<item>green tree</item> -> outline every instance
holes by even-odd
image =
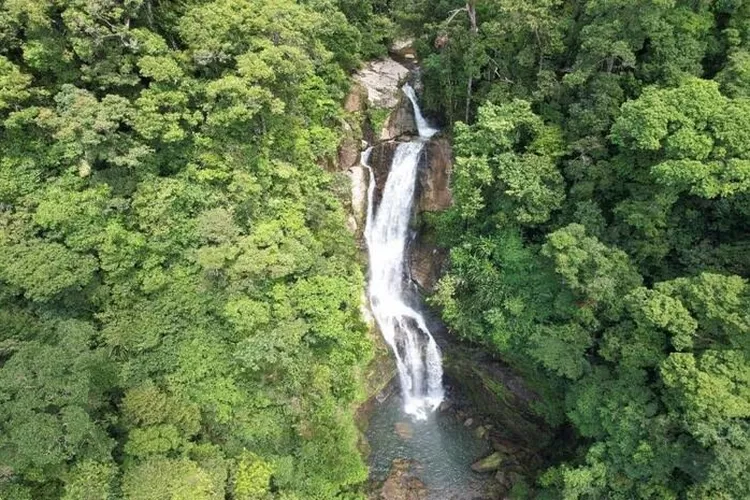
[[[368,2],[300,1],[116,2],[7,2],[0,7],[0,326],[0,455],[3,465],[2,498],[110,498],[121,494],[128,498],[222,498],[234,495],[229,475],[248,468],[247,456],[257,457],[267,487],[273,477],[276,497],[331,498],[358,487],[366,477],[352,417],[346,414],[362,393],[361,369],[372,351],[358,310],[364,281],[334,178],[319,167],[336,153],[344,115],[341,106],[351,70],[391,34],[381,5]]]
[[[522,101],[514,101],[506,105],[496,106],[489,104],[480,109],[477,124],[472,126],[459,124],[456,129],[456,147],[455,194],[461,217],[465,219],[476,219],[478,214],[512,214],[516,222],[523,224],[536,224],[545,222],[549,219],[551,211],[559,207],[563,199],[562,178],[556,166],[556,158],[560,153],[560,138],[556,129],[547,125],[531,111],[529,103]],[[503,193],[488,206],[490,192]]]

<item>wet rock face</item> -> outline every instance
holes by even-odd
[[[419,170],[418,179],[416,209],[418,213],[444,211],[452,206],[452,194],[450,186],[453,162],[451,145],[447,138],[439,136],[430,141],[425,147]],[[448,260],[448,250],[435,245],[422,229],[411,246],[409,264],[411,278],[419,287],[423,293],[429,294],[435,291],[435,286],[442,275]]]
[[[452,150],[449,140],[444,137],[437,137],[429,142],[425,148],[419,175],[419,193],[418,208],[420,212],[444,211],[452,205],[452,196],[450,185],[453,164],[452,155]]]
[[[369,62],[365,68],[358,73],[355,78],[367,91],[368,100],[370,105],[380,108],[394,109],[398,104],[400,97],[400,87],[402,82],[406,79],[409,74],[409,69],[390,58]]]
[[[418,186],[418,197],[416,201],[416,207],[419,212],[444,210],[452,206],[452,195],[450,187],[450,182],[452,171],[452,152],[449,140],[443,136],[429,142],[425,147],[419,171]],[[384,141],[376,144],[373,148],[369,163],[375,177],[376,186],[374,200],[374,205],[376,209],[384,188],[398,143],[397,141]],[[401,137],[406,129],[409,134],[410,132],[404,127],[399,133]],[[416,128],[411,114],[411,127]],[[419,258],[427,258],[427,254],[422,253]],[[393,116],[398,116],[396,112]]]
[[[380,141],[388,141],[402,139],[408,140],[409,137],[413,137],[418,135],[418,130],[416,125],[414,112],[412,104],[406,96],[401,93],[397,106],[390,114],[380,134]]]
[[[541,401],[541,397],[517,374],[502,362],[489,358],[485,352],[451,343],[444,351],[446,361],[444,365],[446,375],[455,381],[461,392],[476,409],[480,410],[482,417],[496,425],[498,435],[493,436],[492,443],[495,450],[501,453],[508,453],[517,443],[532,451],[541,450],[551,442],[554,432],[534,408]]]
[[[394,142],[381,142],[374,146],[370,156],[369,164],[373,171],[376,185],[373,196],[373,208],[377,210],[387,179],[394,156],[395,152],[398,147],[398,143]]]
[[[434,292],[437,283],[447,262],[448,256],[448,251],[426,241],[421,235],[412,244],[410,248],[409,265],[410,277],[420,288],[424,292],[428,294]]]

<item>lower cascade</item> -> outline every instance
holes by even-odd
[[[440,351],[421,314],[413,307],[407,304],[405,263],[409,221],[411,217],[419,159],[427,140],[438,131],[427,124],[421,113],[413,90],[407,83],[403,90],[412,103],[420,137],[408,142],[400,144],[396,150],[377,213],[374,213],[373,200],[375,180],[371,169],[367,219],[365,234],[368,247],[370,267],[369,294],[371,309],[385,340],[391,348],[395,356],[404,402],[404,412],[418,419],[423,419],[440,405],[444,397],[442,360]],[[362,164],[367,166],[369,150],[362,154]]]

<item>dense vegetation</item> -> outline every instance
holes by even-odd
[[[347,187],[318,166],[336,150],[349,71],[363,58],[385,50],[379,38],[390,23],[366,2],[321,0],[183,0],[8,0],[0,3],[0,499],[260,499],[272,494],[283,499],[342,499],[368,475],[357,449],[352,405],[361,395],[360,371],[371,352],[359,311],[363,279],[352,237],[346,232],[341,197]]]
[[[359,61],[382,54],[395,24],[416,37],[423,66],[425,107],[452,127],[455,146],[454,208],[431,221],[451,253],[451,266],[433,299],[454,332],[507,360],[546,393],[540,412],[555,426],[572,426],[578,438],[575,453],[540,476],[534,495],[551,498],[750,498],[750,74],[750,4],[745,0],[125,0],[6,0],[0,3],[0,499],[358,499],[367,471],[357,450],[352,407],[362,396],[361,370],[372,354],[358,310],[364,282],[353,240],[345,228],[345,182],[321,168],[336,151],[342,127],[341,103]]]
[[[455,125],[455,207],[433,222],[451,252],[451,267],[434,298],[454,332],[491,350],[548,387],[547,407],[540,409],[553,424],[571,424],[579,437],[575,455],[547,471],[539,480],[537,495],[552,498],[652,498],[731,499],[750,498],[750,267],[750,2],[739,0],[511,0],[429,1],[401,1],[397,20],[419,35],[428,107]]]

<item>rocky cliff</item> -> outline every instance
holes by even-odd
[[[417,135],[414,113],[411,103],[401,90],[402,85],[408,81],[415,83],[416,73],[397,61],[388,58],[370,63],[354,77],[355,83],[345,101],[345,108],[350,114],[346,129],[350,131],[342,141],[339,149],[338,168],[348,173],[352,182],[352,229],[361,241],[366,222],[367,192],[369,184],[369,173],[359,160],[362,149],[372,147],[369,162],[375,181],[373,203],[376,210],[380,200],[398,144]],[[443,135],[438,135],[427,144],[420,163],[415,214],[444,210],[451,205],[450,177],[452,170],[452,153],[449,139]],[[419,232],[411,247],[412,279],[423,291],[432,291],[446,258],[446,252],[433,245],[428,239],[420,238]],[[409,48],[401,45],[398,53],[411,54]]]

